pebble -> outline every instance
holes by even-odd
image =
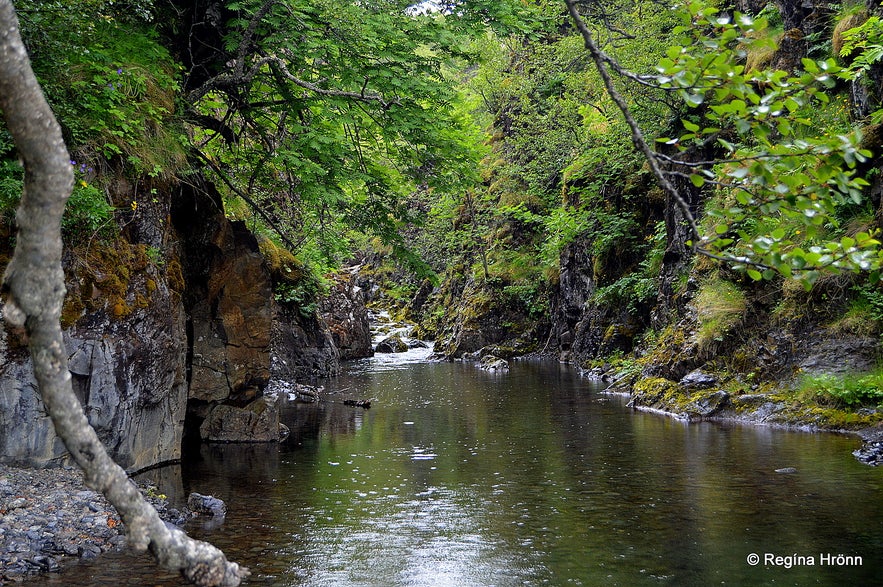
[[[105,551],[123,548],[125,544],[124,528],[114,508],[99,494],[85,488],[81,472],[76,468],[21,469],[0,464],[0,585],[23,580],[26,576],[38,573],[57,573],[65,563],[77,559],[92,560]],[[180,526],[191,516],[190,512],[171,508],[165,500],[153,496],[159,493],[151,490],[147,496],[165,522]]]
[[[853,452],[853,454],[859,461],[872,466],[878,466],[883,465],[883,440],[866,442],[861,448]]]

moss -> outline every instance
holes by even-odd
[[[636,403],[649,406],[656,405],[669,405],[672,401],[679,393],[679,387],[676,382],[660,377],[648,377],[638,379],[633,386],[633,392]]]
[[[686,342],[686,334],[684,330],[677,327],[669,323],[658,335],[642,357],[637,360],[637,363],[642,366],[658,365],[668,363],[672,357],[679,354],[683,349]]]
[[[77,260],[73,265],[73,275],[68,276],[68,293],[62,313],[63,325],[68,326],[74,324],[85,311],[96,312],[105,311],[115,319],[128,317],[135,309],[149,307],[151,295],[159,288],[154,272],[157,268],[149,259],[147,246],[142,244],[132,245],[121,238],[107,242],[96,241],[76,248],[73,252]],[[173,259],[165,267],[169,286],[176,291],[182,291],[184,284],[180,263]]]
[[[61,321],[62,328],[67,328],[73,325],[83,314],[85,310],[85,306],[78,292],[69,292],[65,299],[64,304],[62,308]]]
[[[149,302],[147,298],[143,295],[139,293],[135,295],[134,306],[135,308],[139,308],[143,309],[149,307]]]
[[[183,275],[182,268],[179,261],[176,259],[172,259],[166,266],[166,276],[169,287],[171,290],[179,293],[183,292],[185,288],[185,281]]]
[[[259,249],[266,261],[274,281],[279,281],[298,282],[308,274],[308,270],[304,264],[288,250],[278,245],[270,239],[265,237],[258,237],[258,243]]]
[[[133,310],[121,297],[110,301],[110,310],[112,317],[120,319],[129,316]]]
[[[114,274],[109,274],[94,282],[98,288],[108,295],[124,296],[126,292],[128,284],[121,279],[121,276]],[[127,277],[128,272],[125,272]]]

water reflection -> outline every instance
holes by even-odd
[[[490,377],[468,365],[415,363],[374,370],[367,361],[330,383],[323,403],[286,405],[282,415],[293,433],[283,446],[205,446],[187,460],[178,481],[165,480],[166,492],[177,497],[192,491],[215,494],[228,502],[227,524],[216,530],[191,529],[255,571],[249,585],[376,586],[819,584],[877,584],[883,537],[883,471],[859,465],[849,454],[857,443],[849,438],[728,425],[692,424],[627,410],[623,398],[607,395],[559,365],[517,363],[507,375]],[[140,584],[179,585],[180,580],[157,574],[151,565],[129,555],[114,555],[111,565],[92,566],[57,583],[68,585]],[[745,562],[749,552],[786,555],[857,554],[865,557],[863,566],[753,567]],[[341,405],[346,394],[375,400],[370,411]],[[783,476],[775,470],[796,467],[797,473]]]

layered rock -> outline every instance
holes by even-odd
[[[226,220],[219,195],[207,184],[197,189],[180,185],[172,197],[158,196],[127,211],[122,235],[110,244],[98,238],[67,254],[67,296],[62,317],[73,385],[90,421],[116,461],[132,470],[179,458],[185,422],[198,439],[221,442],[274,442],[282,433],[275,404],[262,396],[271,376],[289,380],[329,376],[339,371],[339,355],[331,331],[313,310],[275,299],[275,281],[255,238],[243,223]],[[40,466],[65,461],[66,453],[40,400],[28,353],[21,341],[21,333],[10,332],[4,324],[0,325],[0,462]],[[119,201],[136,201],[135,188],[120,179],[113,187]],[[355,289],[347,289],[356,331],[364,312]],[[338,334],[341,340],[359,340],[358,332],[349,335],[342,326]],[[355,343],[347,348],[349,353],[360,353]]]
[[[125,468],[137,469],[179,457],[187,393],[185,317],[180,298],[180,271],[174,247],[169,246],[164,257],[150,257],[147,243],[132,244],[122,239],[110,244],[93,243],[68,255],[67,296],[62,317],[73,388],[83,405],[86,415],[113,458]],[[33,377],[31,361],[17,333],[9,332],[5,324],[0,326],[0,459],[5,462],[38,466],[65,461],[66,452],[46,414]],[[142,230],[141,225],[154,219],[148,206],[142,217],[131,221],[130,232]],[[156,216],[164,216],[160,205],[156,204]]]
[[[271,378],[288,381],[301,380],[312,380],[337,375],[340,369],[340,354],[335,344],[334,337],[325,322],[314,313],[305,315],[296,304],[275,303],[274,308],[274,316],[271,345]]]
[[[349,273],[344,273],[334,277],[327,297],[320,303],[320,313],[330,331],[341,360],[357,359],[372,356],[371,334],[368,314],[363,293],[354,275]]]

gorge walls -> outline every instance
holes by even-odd
[[[131,471],[180,457],[183,434],[207,442],[273,442],[282,433],[274,400],[263,393],[271,379],[308,380],[335,374],[339,369],[341,343],[346,358],[371,353],[366,314],[359,290],[353,284],[331,287],[337,299],[328,308],[348,308],[346,319],[333,319],[336,336],[316,310],[277,297],[278,281],[255,236],[243,223],[226,220],[219,195],[208,185],[192,186],[174,185],[145,199],[132,184],[119,181],[114,200],[138,202],[126,216],[121,236],[109,241],[97,238],[70,248],[65,261],[68,291],[63,318],[74,389],[92,424],[116,461]],[[43,409],[33,376],[29,356],[17,333],[0,324],[0,460],[10,463],[42,466],[63,463],[66,453]],[[348,333],[350,327],[365,335]]]

